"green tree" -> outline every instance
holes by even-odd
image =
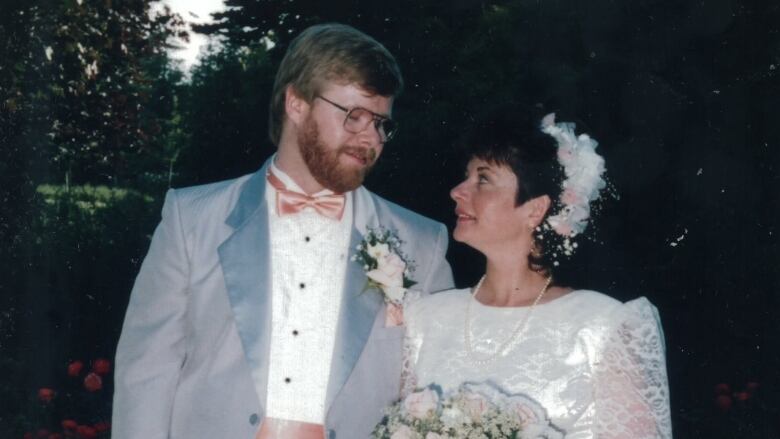
[[[150,3],[140,0],[123,2],[78,0],[60,3],[41,1],[11,3],[2,20],[4,39],[2,68],[4,75],[3,117],[11,124],[26,124],[31,128],[19,127],[7,137],[18,144],[31,143],[38,157],[51,166],[43,172],[53,181],[76,182],[114,182],[135,176],[134,160],[160,146],[152,137],[160,131],[157,119],[146,114],[153,86],[159,72],[147,67],[167,63],[166,49],[171,36],[183,32],[181,19],[166,9],[150,16]]]
[[[173,184],[179,186],[220,180],[255,171],[261,160],[273,151],[267,133],[267,109],[275,70],[263,45],[248,47],[226,46],[212,52],[193,70],[191,81],[182,95],[181,126],[188,142],[181,148]]]
[[[125,194],[117,185],[129,185],[156,192],[168,183],[169,159],[175,152],[169,132],[173,132],[176,86],[181,76],[169,64],[166,52],[171,36],[184,37],[181,20],[167,9],[150,15],[150,3],[140,0],[114,2],[110,0],[28,1],[9,0],[0,5],[0,219],[0,264],[4,268],[0,288],[0,356],[7,360],[2,367],[12,385],[0,387],[0,437],[15,437],[19,431],[13,431],[29,393],[52,378],[74,349],[97,349],[110,357],[117,336],[126,297],[116,291],[128,293],[140,256],[147,246],[149,229],[158,211],[152,202],[128,204],[119,195],[99,215],[87,217],[72,216],[89,197],[98,199],[105,193]],[[43,183],[58,183],[64,201],[51,211],[40,188]],[[92,193],[78,187],[84,183],[105,184],[113,187]],[[5,367],[14,364],[24,364],[25,368]]]

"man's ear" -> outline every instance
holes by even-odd
[[[551,198],[547,195],[543,195],[527,201],[526,203],[529,203],[530,210],[529,215],[529,220],[532,224],[528,225],[534,228],[540,225],[551,205]]]
[[[300,126],[307,116],[310,108],[309,103],[304,100],[293,87],[292,85],[288,85],[285,91],[285,111],[287,116],[293,124]]]

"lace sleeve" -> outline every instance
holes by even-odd
[[[669,402],[668,384],[665,361],[665,349],[663,335],[657,311],[647,299],[641,298],[622,305],[620,316],[608,335],[600,357],[594,365],[594,372],[596,420],[596,431],[598,439],[611,439],[672,438]]]

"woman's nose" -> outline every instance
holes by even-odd
[[[458,201],[463,200],[465,197],[464,182],[463,182],[452,188],[450,192],[450,196],[453,200]]]

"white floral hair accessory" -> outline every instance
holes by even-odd
[[[590,203],[600,198],[600,191],[607,186],[603,175],[605,171],[604,158],[594,151],[599,143],[586,134],[575,135],[575,124],[568,122],[555,123],[555,113],[550,113],[542,119],[541,130],[555,139],[558,145],[557,155],[559,162],[565,171],[566,178],[562,184],[563,191],[560,198],[561,210],[547,218],[547,224],[557,233],[565,238],[572,238],[579,234],[583,233],[587,225],[591,210]],[[564,252],[569,256],[575,246],[567,239],[564,242]]]

